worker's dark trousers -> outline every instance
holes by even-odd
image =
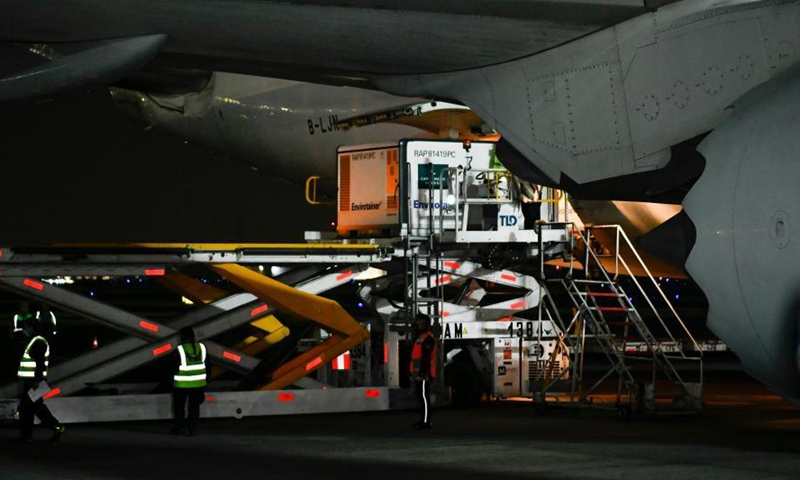
[[[185,430],[189,432],[194,432],[199,417],[200,405],[205,401],[204,387],[196,388],[173,388],[173,408],[175,427],[176,429]],[[188,399],[188,418],[185,414],[185,407]]]
[[[416,381],[416,394],[419,405],[420,419],[419,423],[429,425],[431,424],[430,413],[430,379],[425,379],[420,381]]]
[[[27,393],[37,382],[31,379],[26,379],[21,382],[21,391],[19,407],[20,435],[21,439],[28,439],[32,438],[32,432],[34,424],[34,416],[38,417],[43,425],[51,430],[55,430],[60,424],[52,414],[49,409],[44,403],[44,399],[40,398],[34,403],[30,398]]]
[[[541,214],[541,203],[521,203],[521,209],[523,214],[524,220],[524,230],[533,230],[536,221],[540,220]]]

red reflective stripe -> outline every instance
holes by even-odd
[[[612,293],[591,292],[587,292],[586,295],[590,296],[599,297],[618,297],[619,295]]]
[[[439,283],[443,283],[450,282],[452,278],[450,275],[446,275],[439,277],[437,281]]]
[[[622,312],[627,311],[627,309],[623,307],[598,307],[597,309],[600,311],[617,311]]]
[[[278,401],[281,402],[292,402],[294,399],[294,394],[292,393],[279,393],[278,396]]]
[[[447,317],[450,316],[450,313],[446,311],[443,311],[442,314],[443,317]]]
[[[505,317],[498,320],[499,321],[511,321],[512,317],[508,316],[510,317]]]
[[[165,269],[161,268],[162,269],[145,269],[145,275],[148,276],[164,276],[165,274]]]
[[[27,278],[22,281],[24,285],[37,290],[42,291],[44,287],[45,286],[41,283]]]
[[[349,370],[350,366],[350,352],[346,352],[333,359],[331,363],[332,368],[335,370]]]
[[[269,309],[268,305],[264,304],[256,308],[251,311],[251,317],[256,316],[265,312]]]
[[[388,364],[389,358],[389,349],[388,342],[385,342],[384,345],[384,364]]]
[[[514,310],[516,310],[524,308],[525,306],[526,305],[524,301],[522,301],[510,305],[510,308]]]
[[[4,253],[2,249],[0,249],[0,257],[1,259]]]
[[[139,326],[143,329],[149,330],[154,332],[158,332],[159,330],[159,326],[149,322],[143,320],[139,322]]]
[[[206,395],[205,398],[207,402],[213,402],[215,399],[215,397],[211,395]]]
[[[515,282],[517,281],[517,277],[513,275],[509,274],[502,274],[501,276],[501,280],[502,279],[510,281]]]
[[[51,390],[42,396],[45,400],[58,395],[61,394],[61,389],[57,387],[57,388]]]
[[[322,357],[317,357],[306,365],[306,371],[310,371],[321,364],[322,364]]]
[[[152,351],[153,355],[154,356],[158,356],[172,349],[172,344],[169,343],[157,348]]]
[[[366,397],[371,398],[377,398],[381,396],[381,394],[380,390],[374,389],[367,389],[365,393]]]
[[[353,276],[354,273],[353,270],[349,270],[337,276],[335,280],[340,281],[351,276]]]
[[[223,357],[227,359],[231,360],[237,363],[240,363],[242,358],[241,356],[228,351],[223,351]]]
[[[454,269],[458,269],[462,266],[459,263],[450,261],[445,261],[444,264],[445,267]]]

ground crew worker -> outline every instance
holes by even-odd
[[[195,340],[194,330],[190,327],[186,327],[180,330],[180,344],[177,349],[177,353],[179,364],[173,379],[173,400],[174,426],[170,433],[175,435],[182,434],[189,436],[194,436],[200,408],[205,399],[205,388],[207,384],[205,363],[206,357],[206,349],[205,345]],[[188,399],[188,418],[185,417],[185,406]]]
[[[541,217],[541,188],[531,182],[522,179],[514,175],[513,179],[517,195],[524,218],[524,230],[533,230],[536,223],[540,221]]]
[[[42,396],[32,401],[30,391],[37,389],[42,381],[46,380],[49,361],[49,355],[50,351],[49,344],[40,323],[34,322],[27,322],[24,327],[25,332],[30,338],[21,358],[18,371],[18,377],[21,382],[21,391],[19,407],[20,431],[20,440],[24,442],[31,442],[34,422],[34,415],[39,418],[42,424],[53,431],[52,441],[58,441],[65,429],[52,414],[46,405]]]
[[[35,320],[39,323],[43,323],[47,328],[44,332],[49,336],[55,336],[57,323],[55,314],[52,312],[48,306],[43,304],[40,310],[36,312]]]
[[[34,315],[29,311],[29,303],[24,301],[20,303],[18,313],[14,315],[13,320],[13,333],[15,334],[23,332],[25,322],[33,318]]]
[[[436,341],[430,330],[432,324],[429,316],[419,313],[412,325],[414,333],[414,340],[411,355],[410,370],[411,378],[415,382],[416,392],[420,410],[420,420],[412,425],[416,429],[430,429],[432,425],[430,411],[430,381],[436,377]]]

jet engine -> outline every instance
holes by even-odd
[[[682,204],[696,227],[696,242],[687,260],[686,268],[706,294],[709,302],[708,326],[736,352],[748,373],[782,395],[800,404],[799,346],[800,304],[800,160],[800,71],[795,70],[750,92],[730,108],[730,116],[698,146],[698,151],[706,158],[706,169]]]

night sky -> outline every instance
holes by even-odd
[[[144,241],[197,242],[244,242],[303,241],[303,230],[330,230],[330,222],[336,218],[334,208],[307,206],[303,199],[303,189],[262,171],[253,171],[245,164],[214,154],[153,129],[148,130],[124,117],[115,109],[106,89],[99,88],[44,101],[0,105],[0,164],[2,170],[0,246],[42,246],[57,242],[121,242]]]

